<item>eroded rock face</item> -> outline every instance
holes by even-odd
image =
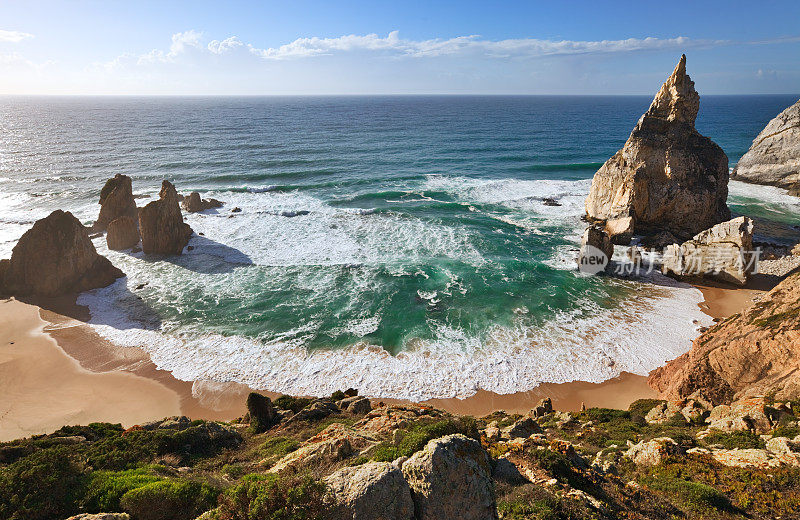
[[[800,187],[800,99],[770,121],[753,142],[749,150],[739,161],[732,174],[732,178],[751,183],[772,185],[790,189]]]
[[[672,439],[668,437],[661,437],[646,441],[642,441],[632,446],[626,451],[625,456],[631,459],[636,465],[658,465],[667,457],[673,455],[678,455],[682,453],[680,446]]]
[[[355,467],[342,468],[325,479],[334,507],[331,518],[338,520],[410,520],[414,518],[414,505],[409,487],[399,467],[393,463],[383,462],[372,462]]]
[[[722,149],[712,141],[698,133],[694,126],[699,106],[699,96],[694,87],[694,83],[686,73],[686,57],[682,56],[678,65],[656,95],[647,112],[641,117],[624,146],[600,168],[593,178],[591,190],[585,204],[587,215],[590,219],[603,222],[632,217],[635,233],[648,234],[664,229],[684,240],[731,217],[726,204],[728,189],[728,159]],[[623,220],[616,225],[622,227]]]
[[[139,210],[139,226],[142,243],[142,250],[147,254],[180,255],[187,244],[193,232],[188,224],[184,223],[176,190],[170,182],[165,180],[160,191],[160,199],[149,203]]]
[[[12,251],[12,257],[0,271],[5,272],[0,284],[0,293],[21,296],[55,296],[84,291],[107,286],[125,274],[112,265],[108,259],[98,254],[88,235],[87,230],[71,213],[57,210],[47,217],[38,221],[20,239]]]
[[[594,274],[609,268],[610,264],[610,260],[613,254],[614,247],[610,237],[606,231],[597,226],[589,226],[584,232],[582,237],[581,246],[578,259],[578,263],[580,271]],[[597,256],[598,251],[605,255],[604,259]]]
[[[188,196],[183,198],[182,205],[187,212],[200,212],[208,209],[219,208],[224,204],[220,201],[212,198],[206,200],[201,198],[199,192],[193,192]]]
[[[686,397],[701,389],[714,404],[723,404],[746,397],[769,394],[780,400],[788,400],[800,397],[800,272],[791,275],[747,309],[712,327],[695,340],[690,351],[651,373],[647,383],[666,399],[678,399]]]
[[[488,453],[478,442],[459,434],[454,434],[430,441],[423,450],[416,453],[402,465],[402,472],[411,489],[415,510],[415,517],[421,520],[439,520],[447,518],[467,520],[497,520],[497,515]]]
[[[106,239],[108,248],[112,250],[122,250],[129,249],[135,246],[139,243],[140,239],[137,220],[129,216],[123,216],[115,219],[108,224]]]
[[[117,174],[107,181],[101,191],[100,199],[101,209],[97,220],[94,224],[92,230],[97,232],[106,230],[109,223],[118,218],[124,216],[137,219],[137,207],[132,192],[132,182],[130,177],[121,174]]]
[[[696,235],[690,240],[680,245],[674,244],[667,247],[664,251],[662,273],[680,278],[704,277],[744,286],[756,267],[752,255],[753,222],[748,218],[743,216],[719,224]]]

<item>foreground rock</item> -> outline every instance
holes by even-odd
[[[142,243],[142,249],[145,254],[180,255],[188,243],[193,231],[183,220],[177,193],[174,186],[170,182],[165,180],[160,191],[160,199],[149,203],[139,210],[139,226]]]
[[[129,176],[118,174],[107,181],[101,191],[99,203],[101,204],[100,212],[97,220],[94,224],[92,229],[96,232],[105,231],[110,223],[114,220],[121,217],[129,217],[133,219],[137,219],[137,207],[132,192],[132,182]]]
[[[112,250],[122,250],[129,249],[135,246],[139,243],[140,239],[137,220],[129,216],[123,216],[115,219],[108,224],[106,239],[108,248]]]
[[[590,193],[585,202],[587,215],[591,220],[606,222],[630,218],[636,234],[649,234],[664,230],[684,239],[691,237],[701,231],[730,218],[730,213],[726,205],[728,177],[728,159],[722,149],[708,138],[698,133],[694,126],[699,107],[699,96],[690,77],[686,73],[686,58],[682,56],[678,65],[656,95],[648,110],[637,123],[625,145],[598,170],[593,179]],[[615,232],[629,233],[627,221],[622,220],[609,227]]]
[[[732,173],[732,178],[743,181],[760,184],[772,185],[790,189],[800,187],[800,99],[770,121],[754,140],[749,150],[739,161]]]
[[[715,404],[722,404],[745,397],[761,395],[773,395],[777,400],[794,399],[800,396],[800,274],[795,272],[750,307],[707,330],[694,341],[690,351],[651,373],[648,382],[665,399],[678,399],[686,397],[701,389]]]
[[[192,192],[189,196],[185,197],[182,202],[183,209],[190,213],[199,212],[211,209],[222,207],[223,203],[216,199],[211,198],[206,200],[201,198],[199,192]]]
[[[706,277],[738,285],[745,285],[756,267],[753,255],[753,223],[748,217],[740,217],[719,224],[696,235],[690,240],[680,245],[674,244],[667,247],[664,251],[662,273],[680,278]]]
[[[346,467],[334,473],[325,479],[329,491],[334,505],[330,518],[340,520],[409,520],[414,518],[414,505],[409,487],[398,465],[386,462],[372,462],[355,467]]]
[[[403,464],[402,471],[411,489],[416,513],[415,517],[421,520],[461,519],[466,520],[484,520],[497,518],[489,457],[485,449],[476,441],[459,434],[443,437],[430,441],[423,450],[415,454]]]
[[[636,465],[655,465],[659,464],[665,459],[670,456],[682,454],[682,450],[674,440],[668,437],[664,437],[640,442],[632,446],[626,451],[625,456],[633,460]]]
[[[0,261],[0,294],[8,294],[18,296],[54,296],[80,292],[107,286],[125,274],[112,265],[108,259],[98,254],[88,235],[86,228],[69,212],[56,210],[47,217],[38,221],[20,239],[12,251],[12,259]]]

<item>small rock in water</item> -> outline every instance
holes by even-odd
[[[147,284],[148,283],[142,283],[136,286],[136,290],[140,290],[144,288]]]
[[[547,206],[563,206],[553,198],[544,198],[543,200],[543,204]]]
[[[187,246],[187,250],[190,251],[194,250],[195,248],[196,247],[189,245],[191,246]]]
[[[231,210],[232,213],[238,213],[242,211],[242,209],[238,207],[236,207]]]

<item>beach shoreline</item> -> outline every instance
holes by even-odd
[[[0,441],[52,431],[64,425],[98,421],[119,422],[126,427],[172,415],[186,415],[196,419],[231,420],[245,413],[245,399],[251,389],[241,384],[178,380],[169,371],[158,369],[143,349],[117,346],[101,337],[85,323],[89,317],[87,309],[76,304],[74,296],[37,302],[0,301],[5,310],[0,325],[0,373],[16,373],[15,377],[0,377],[0,391],[8,397],[8,403],[0,412]],[[623,372],[619,376],[600,383],[577,381],[556,384],[544,383],[528,391],[502,394],[481,390],[466,399],[434,399],[421,402],[452,413],[482,416],[500,409],[510,413],[525,413],[545,397],[550,397],[556,409],[572,411],[585,407],[625,408],[636,399],[656,397],[656,393],[647,385],[647,376]],[[763,290],[744,288],[730,288],[707,284],[695,284],[705,297],[699,308],[717,321],[738,312],[752,301]],[[59,366],[59,377],[54,379],[49,366]],[[395,399],[375,399],[387,403],[409,402]],[[279,394],[258,390],[265,395],[276,398]],[[64,393],[63,387],[73,390]]]

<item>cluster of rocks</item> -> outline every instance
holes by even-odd
[[[213,198],[206,199],[202,199],[198,192],[191,192],[189,196],[182,197],[181,203],[184,210],[191,213],[200,212],[211,209],[215,209],[223,206],[223,202]]]
[[[141,250],[147,254],[181,255],[194,231],[184,222],[179,203],[180,197],[170,181],[163,181],[158,199],[137,210],[130,177],[118,174],[106,182],[100,193],[100,210],[97,220],[89,230],[69,212],[58,210],[39,220],[21,238],[13,249],[11,259],[0,259],[0,295],[52,297],[104,287],[125,275],[106,258],[98,254],[91,240],[95,236],[88,233],[105,233],[108,249],[121,250],[135,248],[141,242]],[[194,192],[183,201],[190,211],[201,211],[210,207],[219,207],[222,203],[214,199],[203,200]]]

